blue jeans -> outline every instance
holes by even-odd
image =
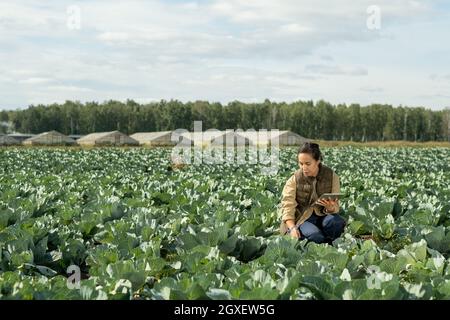
[[[330,244],[342,234],[344,230],[346,223],[344,219],[337,214],[322,216],[317,216],[314,212],[306,221],[299,226],[299,230],[301,234],[301,239],[307,239],[316,243],[328,243]]]

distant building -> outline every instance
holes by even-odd
[[[76,141],[77,144],[84,146],[128,146],[139,145],[139,142],[123,133],[118,131],[113,131],[109,132],[92,133],[84,136]]]
[[[160,132],[140,132],[132,134],[130,137],[138,141],[140,145],[153,146],[173,146],[177,144],[177,141],[172,141],[172,132],[174,131],[162,131]]]
[[[203,132],[186,132],[181,134],[182,138],[192,141],[192,145],[201,146],[222,146],[226,145],[229,146],[244,145],[249,144],[247,137],[237,136],[234,131],[207,130]]]
[[[248,139],[251,145],[261,146],[265,146],[270,145],[273,143],[277,144],[280,146],[299,146],[306,142],[310,140],[301,136],[293,132],[284,130],[276,131],[278,130],[256,131],[252,131],[248,130],[246,131],[237,131],[236,134],[244,137]]]
[[[21,143],[27,139],[28,139],[35,136],[35,134],[31,134],[15,133],[12,133],[7,135],[7,136],[13,138]]]
[[[0,146],[20,145],[20,141],[19,141],[16,139],[7,135],[0,135]]]
[[[76,141],[77,140],[78,140],[84,136],[85,135],[78,135],[72,134],[67,136],[69,137]]]
[[[53,130],[54,131],[45,132],[27,139],[22,142],[23,145],[43,145],[41,146],[48,145],[71,145],[75,144],[75,140],[65,135]]]

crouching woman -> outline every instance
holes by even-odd
[[[280,227],[280,233],[283,235],[288,234],[294,238],[305,239],[318,243],[331,243],[342,234],[346,223],[344,219],[338,214],[340,210],[338,200],[326,199],[318,200],[321,195],[325,193],[340,193],[340,184],[338,175],[330,168],[322,164],[323,157],[318,144],[306,142],[299,150],[297,155],[299,168],[287,181],[283,190],[281,203],[282,221]]]

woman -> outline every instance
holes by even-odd
[[[283,190],[281,205],[282,211],[282,222],[280,228],[281,235],[288,234],[294,238],[305,239],[318,243],[331,243],[342,234],[346,223],[344,219],[338,215],[339,210],[339,205],[338,200],[326,199],[322,199],[318,200],[323,193],[340,193],[340,187],[339,178],[332,169],[322,164],[323,157],[318,144],[306,142],[299,150],[297,156],[300,169],[295,172],[287,181]]]

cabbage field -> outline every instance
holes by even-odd
[[[336,171],[341,179],[341,190],[347,195],[341,202],[342,214],[348,221],[345,233],[331,245],[301,242],[278,234],[281,192],[286,180],[297,169],[296,148],[281,149],[280,169],[275,176],[263,174],[259,164],[199,164],[176,168],[171,167],[170,149],[120,148],[79,149],[61,148],[0,148],[0,299],[450,299],[450,148],[399,148],[395,149],[343,147],[324,149],[325,163]]]

